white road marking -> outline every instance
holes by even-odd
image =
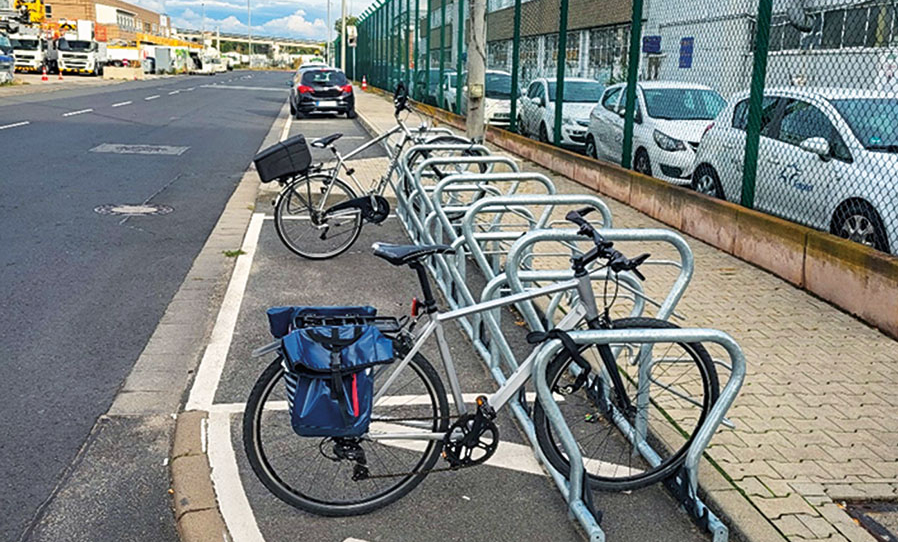
[[[194,87],[189,87],[191,88],[183,89],[184,92],[189,92],[194,90],[196,88]]]
[[[169,92],[168,95],[175,95],[180,93],[180,90],[176,90]]]
[[[130,105],[134,102],[130,101],[126,101],[124,102],[120,102],[112,105],[111,107],[115,108],[125,106]]]
[[[160,95],[155,95],[151,96],[144,98],[145,101],[148,101],[156,99],[160,97]]]
[[[74,111],[62,114],[63,117],[67,117],[77,115],[88,113],[93,111],[93,109],[83,109],[85,110]]]
[[[239,255],[208,344],[200,364],[185,410],[209,410],[213,402],[214,394],[218,387],[231,342],[245,290],[263,222],[263,213],[254,213],[252,217],[241,248],[245,254]]]
[[[6,125],[0,126],[0,130],[10,129],[13,128],[28,125],[30,124],[30,121],[22,121],[24,122],[20,122]]]
[[[118,144],[105,143],[91,149],[90,152],[104,153],[125,154],[160,155],[165,155],[180,156],[191,147],[185,146],[138,145]]]
[[[264,542],[241,480],[231,439],[230,414],[210,411],[208,428],[209,444],[208,457],[211,470],[211,476],[221,513],[233,540],[241,542]]]
[[[280,141],[285,140],[289,135],[290,129],[292,125],[293,119],[293,115],[288,115],[287,120],[281,133],[280,137]]]
[[[311,218],[307,216],[284,216],[281,220],[288,221],[297,221],[308,220]],[[266,215],[263,219],[267,221],[270,220],[274,220],[275,217],[272,215]],[[386,218],[396,218],[398,215],[390,213]]]

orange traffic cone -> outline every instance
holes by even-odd
[[[48,76],[47,75],[47,70],[46,66],[43,66],[42,75],[42,82],[48,82],[49,80]]]
[[[62,70],[58,70],[58,80],[61,81],[63,80]]]
[[[361,89],[364,91],[368,90],[367,89],[367,83],[366,78],[363,74],[363,76],[361,84]]]

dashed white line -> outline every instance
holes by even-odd
[[[20,122],[6,125],[0,126],[0,130],[10,129],[13,128],[28,125],[30,124],[30,121],[22,121],[24,122]]]
[[[125,106],[130,105],[134,102],[130,101],[126,101],[124,102],[120,102],[112,105],[111,107],[115,108]]]
[[[168,95],[175,95],[180,93],[180,90],[176,90],[169,92]]]
[[[148,101],[156,99],[160,97],[160,95],[155,95],[151,96],[144,98],[145,101]]]
[[[184,90],[186,92],[192,91],[196,88],[195,87],[191,87]]]
[[[88,113],[93,111],[93,109],[86,109],[82,110],[74,111],[66,113],[65,113],[61,116],[66,117],[77,115]]]

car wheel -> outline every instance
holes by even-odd
[[[352,109],[349,109],[346,113],[346,117],[349,119],[354,119],[358,116],[357,115],[353,107]]]
[[[693,174],[691,186],[696,191],[716,198],[723,199],[724,197],[723,190],[716,172],[711,166],[700,166]]]
[[[649,176],[652,176],[652,172],[650,160],[647,151],[644,149],[639,149],[635,156],[633,169],[639,173]]]
[[[290,113],[295,116],[297,112],[296,108],[292,100],[290,102],[289,108],[290,106]]]
[[[517,133],[526,137],[528,135],[525,130],[522,117],[518,116],[517,118],[516,125],[516,129]]]
[[[547,143],[549,143],[549,140],[545,123],[541,123],[540,125],[538,138],[540,142]]]
[[[586,155],[594,159],[598,159],[597,151],[594,139],[590,134],[587,138],[585,150]]]
[[[305,114],[298,110],[296,110],[294,114],[294,118],[298,120],[305,118]]]
[[[831,229],[832,233],[846,239],[863,244],[884,252],[889,252],[888,240],[881,219],[875,209],[867,202],[860,200],[852,200],[841,204],[834,214]]]

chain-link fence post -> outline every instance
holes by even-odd
[[[521,13],[522,0],[515,0],[514,5],[512,55],[511,64],[512,68],[511,79],[512,83],[509,119],[509,130],[513,132],[518,132],[520,128],[517,124],[517,109],[520,85],[519,75],[520,63]]]
[[[742,205],[749,208],[754,208],[755,185],[759,152],[760,136],[762,120],[762,108],[766,74],[772,12],[772,0],[759,0],[755,37],[755,45],[749,103],[748,120],[746,130],[746,139],[744,155],[741,198]]]
[[[426,104],[431,88],[431,73],[432,69],[431,60],[431,28],[432,0],[427,0],[426,10],[425,37],[425,60],[424,67],[425,71],[424,96],[423,100]]]
[[[628,169],[632,166],[633,146],[633,136],[637,97],[637,88],[640,57],[643,9],[643,0],[633,0],[632,8],[630,38],[629,47],[627,80],[625,100],[625,109],[621,166]]]
[[[557,43],[556,91],[554,116],[553,143],[560,146],[563,115],[564,81],[566,66],[567,31],[568,21],[568,0],[561,0],[560,5],[559,31]]]
[[[403,41],[405,44],[405,70],[404,83],[407,91],[409,90],[410,76],[412,64],[411,57],[412,46],[411,15],[411,0],[406,0],[405,23],[405,31],[403,37]]]
[[[412,81],[417,86],[419,79],[418,75],[421,65],[421,19],[420,14],[421,0],[415,0],[415,29],[414,52],[414,75]],[[419,91],[416,87],[415,93],[416,99],[420,99]]]

